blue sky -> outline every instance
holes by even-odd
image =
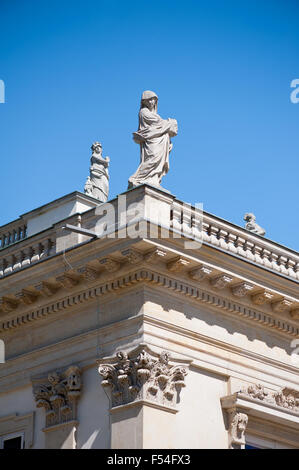
[[[179,129],[170,158],[170,170],[162,184],[180,199],[190,203],[203,202],[205,210],[239,225],[243,225],[243,214],[248,211],[256,213],[258,223],[266,229],[268,238],[298,250],[298,199],[299,105],[290,102],[291,81],[299,77],[299,3],[295,0],[244,0],[240,1],[162,0],[104,0],[51,0],[0,0],[0,77],[6,84],[6,102],[0,105],[1,204],[0,226],[23,213],[75,190],[82,190],[89,171],[90,146],[95,139],[102,142],[104,156],[110,155],[110,198],[126,190],[128,177],[136,170],[139,160],[139,149],[132,139],[132,132],[137,130],[140,95],[144,89],[154,90],[159,96],[158,112],[163,118],[172,117],[178,120]]]

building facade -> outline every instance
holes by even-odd
[[[5,347],[5,362],[0,363],[0,448],[15,447],[39,449],[86,448],[109,449],[174,448],[299,448],[299,354],[299,302],[298,298],[299,258],[297,253],[274,242],[184,203],[171,194],[143,184],[106,203],[100,204],[92,197],[76,192],[23,215],[19,219],[0,228],[0,337]]]

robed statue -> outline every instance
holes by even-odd
[[[142,95],[139,116],[139,126],[138,131],[133,133],[133,138],[136,143],[140,145],[140,164],[135,173],[129,178],[128,185],[128,189],[146,183],[153,186],[159,187],[163,176],[169,171],[169,154],[172,148],[171,137],[177,136],[177,120],[169,118],[165,120],[158,115],[157,110],[158,97],[153,91],[144,91]]]
[[[84,189],[85,194],[89,195],[97,199],[101,202],[106,202],[108,198],[109,190],[109,175],[108,168],[110,160],[110,157],[102,158],[102,146],[100,142],[96,142],[91,146],[92,154],[90,164],[90,174],[87,179]]]

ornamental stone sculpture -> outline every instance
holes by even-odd
[[[99,368],[99,373],[102,377],[102,386],[110,390],[112,407],[114,407],[144,400],[161,405],[168,408],[174,409],[177,402],[178,396],[182,387],[185,387],[185,378],[187,371],[183,365],[176,365],[172,366],[169,364],[170,354],[164,351],[155,359],[145,346],[131,352],[130,357],[124,352],[118,352],[115,357],[110,359],[111,363],[102,363]]]
[[[38,408],[44,408],[46,412],[46,428],[55,425],[65,423],[76,420],[77,410],[77,403],[81,393],[81,372],[78,366],[72,365],[63,372],[62,373],[55,371],[49,373],[47,377],[39,381],[39,383],[34,383],[33,390],[34,397]]]
[[[136,172],[129,178],[128,185],[128,189],[132,188],[145,183],[149,184],[153,186],[159,187],[163,176],[169,171],[169,154],[172,148],[172,144],[170,138],[177,135],[177,120],[169,118],[165,120],[160,117],[157,112],[157,107],[158,97],[153,91],[144,91],[141,98],[141,104],[139,114],[139,126],[138,131],[133,133],[133,140],[140,145],[140,164]]]
[[[263,236],[265,235],[266,231],[255,222],[256,218],[254,214],[252,213],[246,213],[244,216],[244,220],[246,221],[245,228],[246,229],[251,232]]]
[[[244,413],[239,412],[235,409],[229,411],[229,417],[230,439],[230,446],[233,448],[245,445],[245,433],[248,422],[248,416]]]
[[[88,176],[84,189],[85,194],[89,195],[97,199],[101,202],[106,202],[108,198],[109,190],[109,175],[108,168],[110,160],[110,157],[102,158],[102,146],[100,142],[95,142],[91,147],[92,152],[90,169],[90,176]]]

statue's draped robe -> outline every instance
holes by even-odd
[[[129,179],[129,188],[140,184],[147,183],[155,186],[159,186],[162,178],[169,170],[169,153],[172,147],[170,139],[170,135],[176,135],[176,121],[172,119],[164,120],[155,112],[149,110],[146,106],[139,111],[139,128],[137,132],[133,133],[133,137],[135,142],[140,144],[140,164],[137,170]]]
[[[109,188],[109,183],[108,162],[107,160],[93,153],[91,159],[90,175],[90,179],[92,186],[92,196],[98,199],[102,202],[106,202],[108,198]]]

